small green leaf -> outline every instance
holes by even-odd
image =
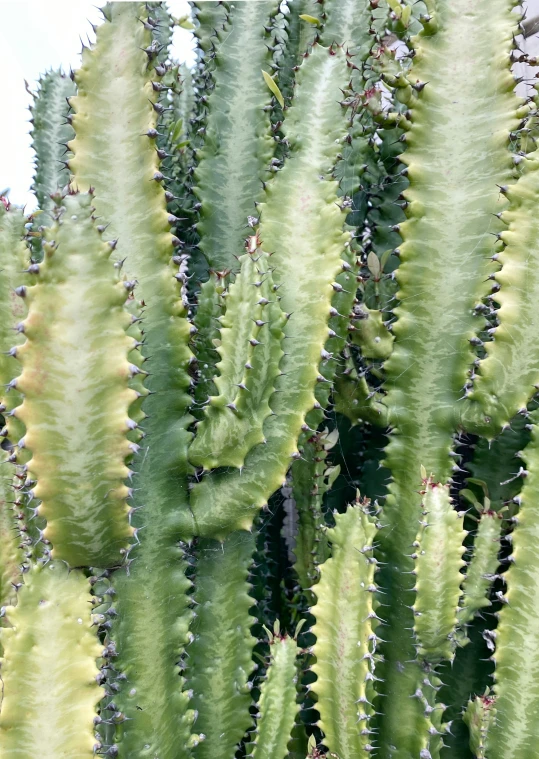
[[[315,17],[312,16],[307,14],[302,14],[298,17],[302,20],[314,25],[319,26],[320,26],[320,20]]]
[[[474,506],[479,510],[483,509],[481,505],[475,495],[470,489],[464,489],[459,492],[459,496],[463,498]]]
[[[180,119],[175,124],[171,139],[172,142],[175,143],[181,138],[183,129],[183,121],[184,120]]]
[[[194,30],[195,27],[189,18],[187,14],[180,17],[174,19],[174,24],[179,27],[188,30]]]
[[[271,76],[266,71],[262,70],[263,77],[268,87],[275,96],[282,108],[284,108],[284,99],[280,90],[276,83]]]
[[[380,279],[381,271],[381,266],[380,261],[375,253],[372,250],[368,255],[367,261],[367,265],[371,273],[376,280]]]
[[[380,259],[380,264],[382,272],[383,271],[388,260],[393,251],[392,249],[387,249],[382,255]]]

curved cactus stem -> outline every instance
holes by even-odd
[[[260,230],[262,249],[272,254],[273,278],[277,284],[281,308],[288,313],[293,312],[285,327],[285,355],[280,363],[283,379],[271,400],[273,415],[266,420],[264,431],[267,443],[251,449],[241,473],[213,473],[192,489],[193,522],[185,521],[184,532],[216,537],[238,528],[249,529],[255,514],[284,480],[293,456],[297,456],[297,442],[305,417],[315,403],[314,391],[319,375],[319,363],[327,336],[334,279],[342,268],[341,253],[350,236],[343,232],[344,212],[336,204],[338,188],[328,172],[336,161],[340,143],[346,137],[346,119],[344,110],[339,104],[340,90],[347,82],[346,57],[342,51],[315,46],[299,70],[295,103],[288,112],[285,129],[291,148],[290,156],[274,181],[267,185],[267,201],[260,206],[262,220]]]
[[[402,74],[394,96],[412,110],[403,159],[410,185],[405,191],[407,220],[399,228],[404,241],[400,247],[401,264],[397,272],[400,303],[393,329],[395,340],[392,356],[384,363],[390,424],[394,426],[385,462],[394,476],[384,510],[384,522],[389,525],[381,534],[381,557],[384,562],[379,581],[389,604],[379,612],[387,621],[380,690],[384,695],[384,714],[380,719],[380,759],[408,759],[419,754],[424,718],[413,695],[421,674],[413,660],[413,643],[409,630],[412,625],[412,560],[406,557],[412,544],[420,508],[420,464],[444,484],[451,475],[452,465],[449,454],[455,422],[467,372],[474,358],[468,342],[483,325],[472,309],[489,290],[491,234],[503,230],[494,215],[506,206],[497,186],[508,184],[513,163],[510,152],[503,149],[518,121],[517,111],[520,101],[513,92],[514,80],[510,71],[510,50],[518,21],[508,0],[482,0],[471,7],[466,0],[436,4],[436,11],[423,19],[424,29],[413,41],[415,54],[408,79]],[[466,105],[481,91],[481,105],[471,113]],[[445,64],[451,62],[450,76]]]
[[[463,543],[466,533],[463,528],[463,515],[459,515],[453,507],[449,494],[449,487],[429,479],[424,482],[422,509],[422,518],[414,546],[415,574],[416,578],[414,612],[414,631],[418,646],[418,655],[427,662],[435,664],[444,659],[453,659],[455,646],[455,630],[463,576],[460,571],[465,563],[462,557],[465,549]]]
[[[221,328],[217,352],[221,359],[217,366],[219,374],[214,380],[218,394],[210,397],[202,422],[198,425],[196,437],[190,447],[189,456],[193,464],[202,466],[207,470],[225,466],[243,467],[246,456],[253,447],[265,441],[263,423],[272,412],[269,402],[274,391],[283,353],[282,346],[286,316],[279,304],[280,297],[273,281],[270,256],[256,249],[257,235],[250,238],[253,242],[254,251],[241,258],[241,270],[227,292],[225,313],[220,317]]]
[[[254,743],[250,757],[254,759],[285,759],[288,753],[288,747],[296,715],[300,709],[296,699],[297,666],[296,659],[298,651],[296,640],[276,634],[269,641],[270,649],[269,653],[270,661],[265,679],[262,684],[258,707],[259,711]]]
[[[532,412],[533,426],[530,442],[525,451],[527,474],[519,499],[520,506],[512,539],[512,551],[510,568],[504,575],[507,588],[501,599],[504,603],[495,635],[496,650],[493,656],[495,663],[496,718],[489,728],[486,756],[491,759],[531,759],[536,752],[539,738],[539,724],[536,717],[539,706],[539,626],[537,620],[537,599],[539,595],[539,525],[537,506],[539,495],[538,467],[539,461],[539,412]]]
[[[373,605],[375,561],[373,557],[373,541],[376,530],[375,522],[367,513],[366,506],[358,500],[343,514],[335,516],[335,527],[327,532],[332,546],[332,556],[320,568],[320,580],[313,590],[319,600],[311,611],[317,621],[312,630],[317,640],[313,650],[317,661],[312,667],[318,678],[312,687],[317,696],[316,707],[320,714],[319,726],[324,732],[324,743],[329,751],[344,759],[362,756],[372,748],[369,724],[373,711],[372,706],[375,656],[378,639],[375,632],[376,616]]]
[[[8,607],[7,614],[11,627],[0,630],[4,654],[1,660],[3,695],[0,723],[0,753],[5,757],[56,759],[64,755],[74,759],[92,759],[96,742],[93,734],[95,707],[102,696],[102,690],[95,681],[98,674],[96,660],[101,651],[97,637],[91,632],[90,591],[88,581],[80,571],[71,571],[61,562],[35,566],[25,575],[25,584],[19,593],[17,607]]]
[[[226,29],[219,31],[212,71],[214,86],[208,97],[208,114],[203,148],[198,152],[199,162],[195,172],[195,192],[201,203],[198,231],[201,237],[200,246],[212,268],[236,268],[236,257],[242,245],[247,223],[247,217],[255,214],[255,203],[263,198],[263,184],[270,176],[270,163],[274,150],[274,142],[271,135],[268,111],[271,100],[271,91],[264,85],[261,70],[270,72],[271,54],[265,43],[269,38],[265,29],[280,4],[276,0],[260,0],[256,2],[237,3],[230,12]]]
[[[488,595],[496,574],[500,562],[499,555],[503,521],[502,515],[493,511],[484,511],[480,517],[474,540],[472,557],[467,569],[463,585],[463,592],[462,603],[458,613],[458,626],[464,626],[470,623],[476,615],[482,609],[491,605]]]
[[[463,425],[471,432],[485,432],[490,439],[498,431],[508,425],[513,415],[526,406],[539,384],[539,358],[534,348],[538,326],[534,319],[539,291],[539,224],[536,214],[536,203],[539,190],[539,150],[527,157],[521,157],[518,167],[523,173],[515,184],[510,185],[504,192],[510,206],[500,214],[506,228],[498,234],[500,241],[495,249],[495,257],[501,269],[496,272],[492,298],[499,306],[496,313],[498,324],[493,330],[493,340],[485,343],[486,357],[480,362],[468,404],[461,409]],[[531,105],[523,105],[517,113],[520,118],[525,118]]]
[[[186,755],[197,737],[189,735],[192,718],[177,664],[189,636],[188,627],[192,616],[186,594],[190,585],[184,575],[183,550],[177,545],[181,512],[187,509],[187,454],[190,398],[187,392],[191,380],[187,369],[192,356],[189,346],[191,327],[186,318],[186,296],[182,302],[177,279],[186,284],[181,258],[179,271],[172,266],[176,259],[154,140],[158,114],[153,107],[158,97],[151,83],[160,78],[145,50],[152,44],[151,33],[138,18],[145,20],[145,7],[137,3],[113,3],[105,8],[108,20],[97,30],[96,46],[83,52],[82,68],[75,74],[80,93],[74,101],[76,139],[71,143],[74,153],[73,166],[77,186],[95,186],[95,205],[110,237],[118,237],[117,251],[131,277],[138,279],[137,293],[144,302],[144,369],[150,373],[146,383],[152,394],[145,399],[144,410],[149,416],[140,423],[149,443],[134,458],[132,525],[138,530],[136,546],[130,551],[128,567],[114,575],[117,616],[111,635],[119,653],[118,666],[126,668],[126,679],[117,681],[121,691],[114,697],[127,719],[119,728],[125,737],[118,744],[119,757],[131,757],[143,749],[164,759]]]
[[[35,155],[35,169],[32,189],[35,194],[40,209],[47,212],[48,218],[40,218],[40,223],[49,224],[51,220],[49,213],[53,208],[54,204],[50,196],[69,184],[70,174],[69,165],[63,165],[69,158],[67,144],[74,136],[73,128],[70,123],[68,99],[76,94],[76,87],[73,81],[61,71],[50,71],[40,78],[38,91],[34,96],[34,101],[30,109],[32,117],[32,145]]]
[[[488,759],[486,752],[486,748],[487,738],[490,726],[496,723],[496,714],[495,697],[487,690],[483,696],[477,696],[469,701],[463,719],[469,729],[470,735],[470,748],[476,759]]]
[[[255,540],[251,533],[239,532],[231,535],[221,544],[215,541],[203,540],[197,544],[196,587],[194,595],[197,615],[191,627],[195,638],[187,650],[187,677],[194,694],[191,705],[197,712],[196,729],[206,737],[192,752],[196,759],[212,759],[217,756],[233,756],[235,748],[251,725],[250,707],[251,703],[249,678],[254,667],[251,656],[256,640],[249,631],[256,619],[248,614],[255,601],[249,596],[248,572],[253,559]]]
[[[32,272],[35,284],[22,292],[28,304],[28,314],[23,323],[26,342],[16,349],[16,356],[22,365],[22,373],[14,381],[24,400],[12,413],[27,427],[24,439],[18,445],[31,451],[28,469],[30,479],[38,479],[32,493],[41,502],[37,512],[48,521],[43,536],[52,543],[52,558],[66,561],[71,566],[109,566],[120,563],[133,531],[128,522],[127,489],[123,482],[129,472],[124,460],[132,453],[127,435],[132,425],[128,410],[139,394],[128,386],[133,364],[127,358],[137,342],[125,333],[132,319],[122,307],[129,295],[124,283],[119,282],[109,259],[112,247],[101,240],[92,220],[92,196],[83,194],[69,196],[60,201],[56,211],[58,221],[45,232],[45,260]]]

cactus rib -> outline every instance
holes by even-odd
[[[7,612],[11,627],[0,630],[0,637],[4,650],[2,669],[3,698],[0,719],[0,751],[5,758],[33,759],[37,756],[47,759],[92,759],[96,743],[93,734],[94,709],[103,693],[96,681],[98,673],[96,661],[101,651],[98,640],[91,630],[90,591],[88,581],[79,570],[71,571],[62,562],[33,566],[25,576],[25,583],[19,594],[16,608],[8,607]]]
[[[12,413],[27,427],[24,437],[19,443],[19,460],[22,464],[25,449],[29,449],[28,476],[36,481],[32,492],[40,504],[37,513],[47,521],[44,537],[52,543],[52,558],[66,561],[71,566],[110,566],[120,563],[133,531],[128,522],[127,487],[124,482],[130,472],[124,460],[132,454],[127,434],[135,423],[129,416],[129,407],[137,400],[139,393],[128,385],[136,360],[129,356],[137,341],[125,333],[132,319],[123,306],[129,294],[123,282],[118,281],[110,260],[111,246],[102,240],[92,220],[92,196],[81,194],[59,199],[54,226],[45,230],[45,260],[33,270],[33,285],[21,291],[28,305],[28,314],[23,322],[26,341],[16,349],[16,358],[22,363],[22,373],[14,381],[24,400]]]

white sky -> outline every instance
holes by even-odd
[[[35,200],[29,190],[32,181],[33,155],[30,145],[29,107],[31,99],[24,86],[25,78],[33,91],[40,73],[50,68],[62,67],[65,72],[79,67],[81,44],[79,37],[86,41],[87,35],[94,38],[90,22],[100,24],[102,17],[97,7],[105,3],[97,0],[0,0],[1,23],[0,30],[0,50],[4,61],[0,81],[0,102],[2,106],[0,118],[0,192],[9,187],[11,202],[26,205],[27,211],[35,208]],[[191,64],[194,60],[192,38],[189,32],[176,28],[173,51],[176,58]],[[181,16],[189,11],[187,0],[169,0],[168,5],[174,16]]]

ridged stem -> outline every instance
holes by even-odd
[[[384,666],[380,670],[384,714],[380,719],[380,759],[416,759],[426,727],[418,699],[411,698],[422,675],[415,663],[410,631],[412,619],[410,608],[413,602],[410,551],[419,512],[420,465],[444,484],[451,476],[452,464],[449,457],[455,415],[473,356],[468,341],[476,335],[478,318],[472,313],[475,303],[488,292],[490,233],[502,229],[493,215],[505,207],[497,186],[505,184],[510,177],[512,161],[507,146],[510,132],[517,124],[518,97],[514,96],[509,54],[516,23],[509,0],[478,2],[471,7],[465,0],[445,1],[436,3],[436,14],[424,21],[425,29],[413,42],[415,52],[409,82],[402,81],[395,94],[411,108],[412,125],[406,135],[407,149],[403,155],[410,186],[405,192],[408,220],[399,226],[404,241],[400,248],[402,262],[397,274],[400,289],[393,354],[385,363],[390,421],[394,427],[385,462],[393,477],[382,520],[388,526],[381,534],[381,559],[386,562],[379,579],[388,606],[380,611],[387,622]]]

